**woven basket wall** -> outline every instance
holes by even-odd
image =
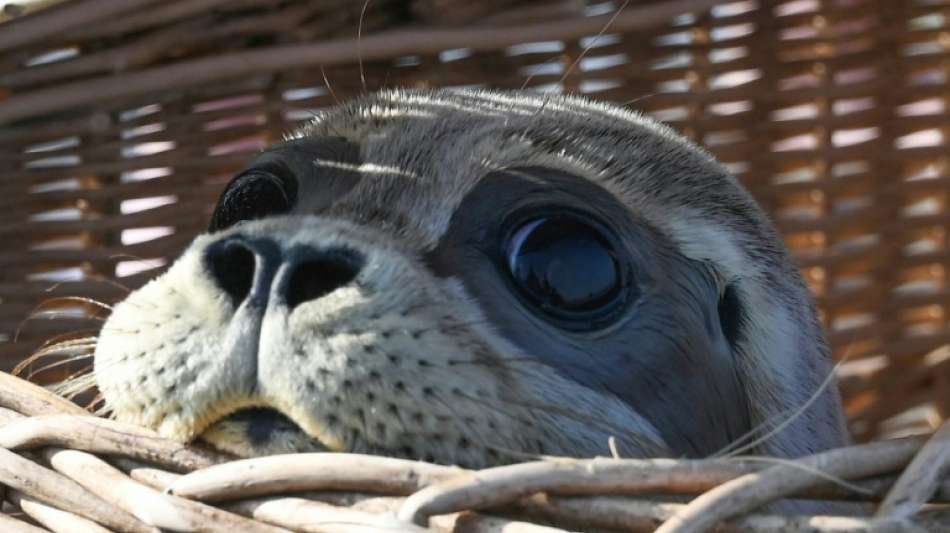
[[[857,439],[933,427],[950,413],[950,294],[947,279],[950,262],[950,138],[950,0],[779,0],[631,2],[607,25],[622,2],[471,0],[371,0],[365,10],[360,44],[356,39],[363,2],[344,0],[72,0],[20,16],[6,8],[0,32],[0,367],[7,370],[47,339],[67,332],[96,329],[102,309],[74,300],[55,300],[36,310],[40,302],[65,295],[112,302],[158,273],[205,225],[218,191],[252,154],[323,107],[369,89],[398,86],[477,86],[581,92],[650,113],[711,149],[741,179],[775,219],[813,287],[838,358],[848,356],[839,380]]]

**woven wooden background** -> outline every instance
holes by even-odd
[[[579,92],[648,112],[710,148],[753,192],[785,235],[816,294],[838,358],[848,356],[839,380],[857,439],[933,427],[950,413],[950,291],[947,284],[950,174],[950,0],[703,0],[631,1],[614,17],[622,1],[372,0],[365,7],[361,41],[357,41],[362,0],[70,0],[19,17],[17,8],[3,8],[0,40],[0,368],[8,369],[47,339],[70,331],[97,329],[102,310],[74,300],[54,300],[37,310],[41,301],[77,295],[111,303],[156,274],[204,227],[219,189],[252,154],[324,106],[370,89],[398,86],[478,86]]]

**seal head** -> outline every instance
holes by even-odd
[[[477,91],[391,91],[366,96],[328,111],[251,162],[224,190],[210,224],[166,272],[118,304],[102,330],[95,355],[95,379],[113,416],[182,441],[199,439],[244,456],[310,450],[363,452],[479,467],[544,455],[606,455],[611,436],[624,456],[709,456],[753,429],[784,421],[813,397],[808,409],[754,451],[792,457],[845,443],[838,393],[819,388],[831,371],[829,353],[808,290],[779,237],[746,191],[711,156],[662,125],[640,115],[577,97]]]

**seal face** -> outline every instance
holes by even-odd
[[[317,450],[365,452],[479,467],[546,455],[606,455],[611,436],[624,456],[709,456],[755,428],[772,428],[814,397],[808,408],[755,450],[760,453],[794,456],[845,443],[841,409],[836,392],[819,388],[831,370],[828,351],[807,289],[775,231],[742,187],[711,157],[667,128],[639,115],[575,97],[443,90],[381,92],[330,110],[280,144],[260,154],[222,193],[207,233],[198,237],[168,271],[118,304],[102,330],[95,355],[95,378],[110,411],[118,419],[155,428],[164,436],[187,441],[199,438],[242,456]]]

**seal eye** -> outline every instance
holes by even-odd
[[[557,215],[527,220],[511,233],[506,246],[507,265],[513,281],[525,299],[546,314],[570,329],[588,329],[599,326],[599,322],[622,301],[623,283],[623,269],[611,240],[605,236],[602,230],[573,216]]]
[[[230,227],[239,222],[257,219],[290,211],[296,200],[296,181],[291,172],[285,165],[277,163],[248,169],[237,176],[230,182],[221,196],[214,210],[209,227],[209,231],[217,231]]]

